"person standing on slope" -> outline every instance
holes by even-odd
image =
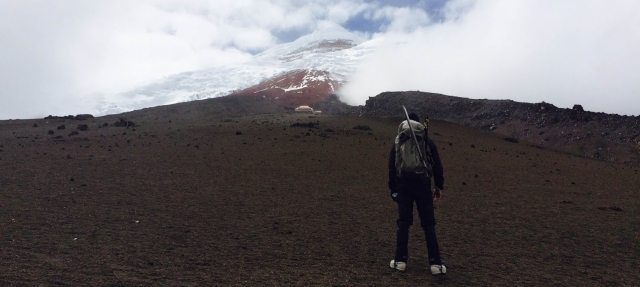
[[[389,180],[388,185],[391,198],[397,203],[399,215],[397,222],[397,237],[395,258],[390,263],[390,267],[403,272],[407,267],[409,230],[413,222],[413,203],[415,202],[426,239],[430,270],[433,275],[446,275],[446,268],[442,262],[435,230],[435,220],[433,206],[433,201],[441,198],[444,184],[443,167],[435,144],[427,136],[427,128],[421,123],[417,114],[413,113],[408,115],[410,121],[404,120],[398,128],[398,134],[389,155]],[[431,191],[431,181],[432,177],[436,187]],[[415,140],[411,138],[415,135]]]

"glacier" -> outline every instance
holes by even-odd
[[[97,113],[101,115],[119,113],[154,106],[225,96],[242,89],[258,84],[262,81],[288,71],[305,69],[312,70],[327,71],[333,81],[343,84],[353,74],[363,59],[372,54],[376,47],[377,40],[368,40],[363,36],[341,29],[318,31],[301,37],[291,42],[277,45],[253,56],[249,61],[239,64],[222,66],[201,70],[182,73],[170,76],[156,82],[114,96],[107,101],[103,101],[96,107]]]

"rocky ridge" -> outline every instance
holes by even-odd
[[[376,117],[395,117],[401,115],[401,105],[434,119],[447,121],[487,130],[511,138],[522,140],[538,146],[567,152],[585,157],[609,161],[640,164],[640,116],[625,116],[585,111],[579,104],[570,109],[560,108],[548,103],[524,103],[507,100],[472,99],[415,91],[406,92],[385,92],[368,99],[365,105],[351,110],[361,115]]]

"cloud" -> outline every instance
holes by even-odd
[[[0,107],[0,117],[31,117],[49,114],[91,111],[100,94],[108,94],[124,90],[176,72],[191,70],[213,65],[246,60],[251,54],[226,43],[242,42],[244,34],[228,35],[213,23],[201,16],[163,10],[157,5],[147,2],[101,1],[56,1],[11,1],[0,4],[0,63],[0,84],[3,88],[0,94],[3,103]]]
[[[363,62],[349,84],[341,92],[348,103],[361,104],[369,97],[388,90],[423,90],[477,98],[507,98],[524,101],[545,101],[566,107],[578,102],[590,110],[638,114],[640,71],[640,1],[568,0],[564,1],[510,0],[479,1],[469,0],[402,0],[398,1],[332,0],[313,1],[293,0],[126,0],[60,1],[27,0],[0,2],[0,118],[23,118],[57,114],[95,112],[98,104],[121,100],[122,93],[178,73],[250,62],[255,54],[280,43],[332,26],[343,26],[371,39],[379,50]]]
[[[409,7],[398,7],[386,6],[372,12],[370,16],[372,20],[377,21],[383,20],[383,23],[388,23],[382,26],[383,30],[388,33],[409,32],[427,25],[432,21],[426,11],[419,8]]]
[[[444,21],[411,29],[393,29],[375,36],[383,44],[376,53],[363,62],[349,84],[341,91],[344,100],[353,104],[363,104],[366,99],[383,91],[406,90],[421,90],[474,98],[512,99],[531,102],[546,101],[564,107],[579,103],[591,110],[640,115],[640,22],[640,1],[601,1],[597,0],[551,1],[526,0],[518,1],[505,0],[483,1],[458,0],[447,3],[443,8]]]
[[[108,102],[115,95],[178,73],[246,62],[256,53],[279,43],[278,35],[301,35],[312,32],[325,22],[341,24],[355,14],[372,5],[359,0],[346,1],[254,0],[142,0],[138,1],[110,0],[78,1],[70,0],[52,1],[0,1],[0,114],[0,118],[24,117],[39,117],[44,115],[94,112],[97,103]]]

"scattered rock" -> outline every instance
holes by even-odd
[[[93,119],[94,117],[93,115],[89,114],[79,114],[77,115],[76,115],[74,119],[77,120],[84,120]]]
[[[125,118],[118,118],[120,119],[113,124],[113,125],[117,127],[124,127],[128,128],[131,127],[135,127],[136,125],[134,122],[126,120]]]
[[[54,116],[50,115],[44,118],[45,119],[61,119],[80,120],[85,120],[94,118],[94,116],[90,114],[79,114],[75,116],[71,115],[63,116]]]
[[[44,118],[45,119],[74,119],[74,116],[73,115],[63,116],[54,116],[50,115]]]
[[[354,126],[353,129],[357,130],[370,131],[372,130],[369,126],[365,125],[356,125],[358,126]]]
[[[53,135],[54,133],[54,131],[53,130],[49,130],[48,133],[48,135]]]
[[[573,106],[572,110],[575,111],[580,112],[584,112],[584,110],[582,106],[577,104]]]
[[[519,143],[518,139],[511,137],[507,137],[505,138],[504,139],[504,140],[512,143]]]
[[[289,126],[293,127],[310,128],[319,128],[319,122],[315,122],[299,123],[297,122]]]
[[[57,127],[58,130],[62,130],[66,129],[66,126],[65,125],[61,125]]]
[[[574,105],[570,112],[570,119],[576,121],[587,121],[591,120],[591,118],[588,113],[586,113],[581,105]]]
[[[68,133],[68,136],[72,136],[80,134],[76,131],[72,131],[69,135]]]
[[[598,207],[599,210],[604,210],[602,211],[610,210],[618,212],[622,212],[623,210],[622,208],[615,206],[611,206],[609,207]]]

